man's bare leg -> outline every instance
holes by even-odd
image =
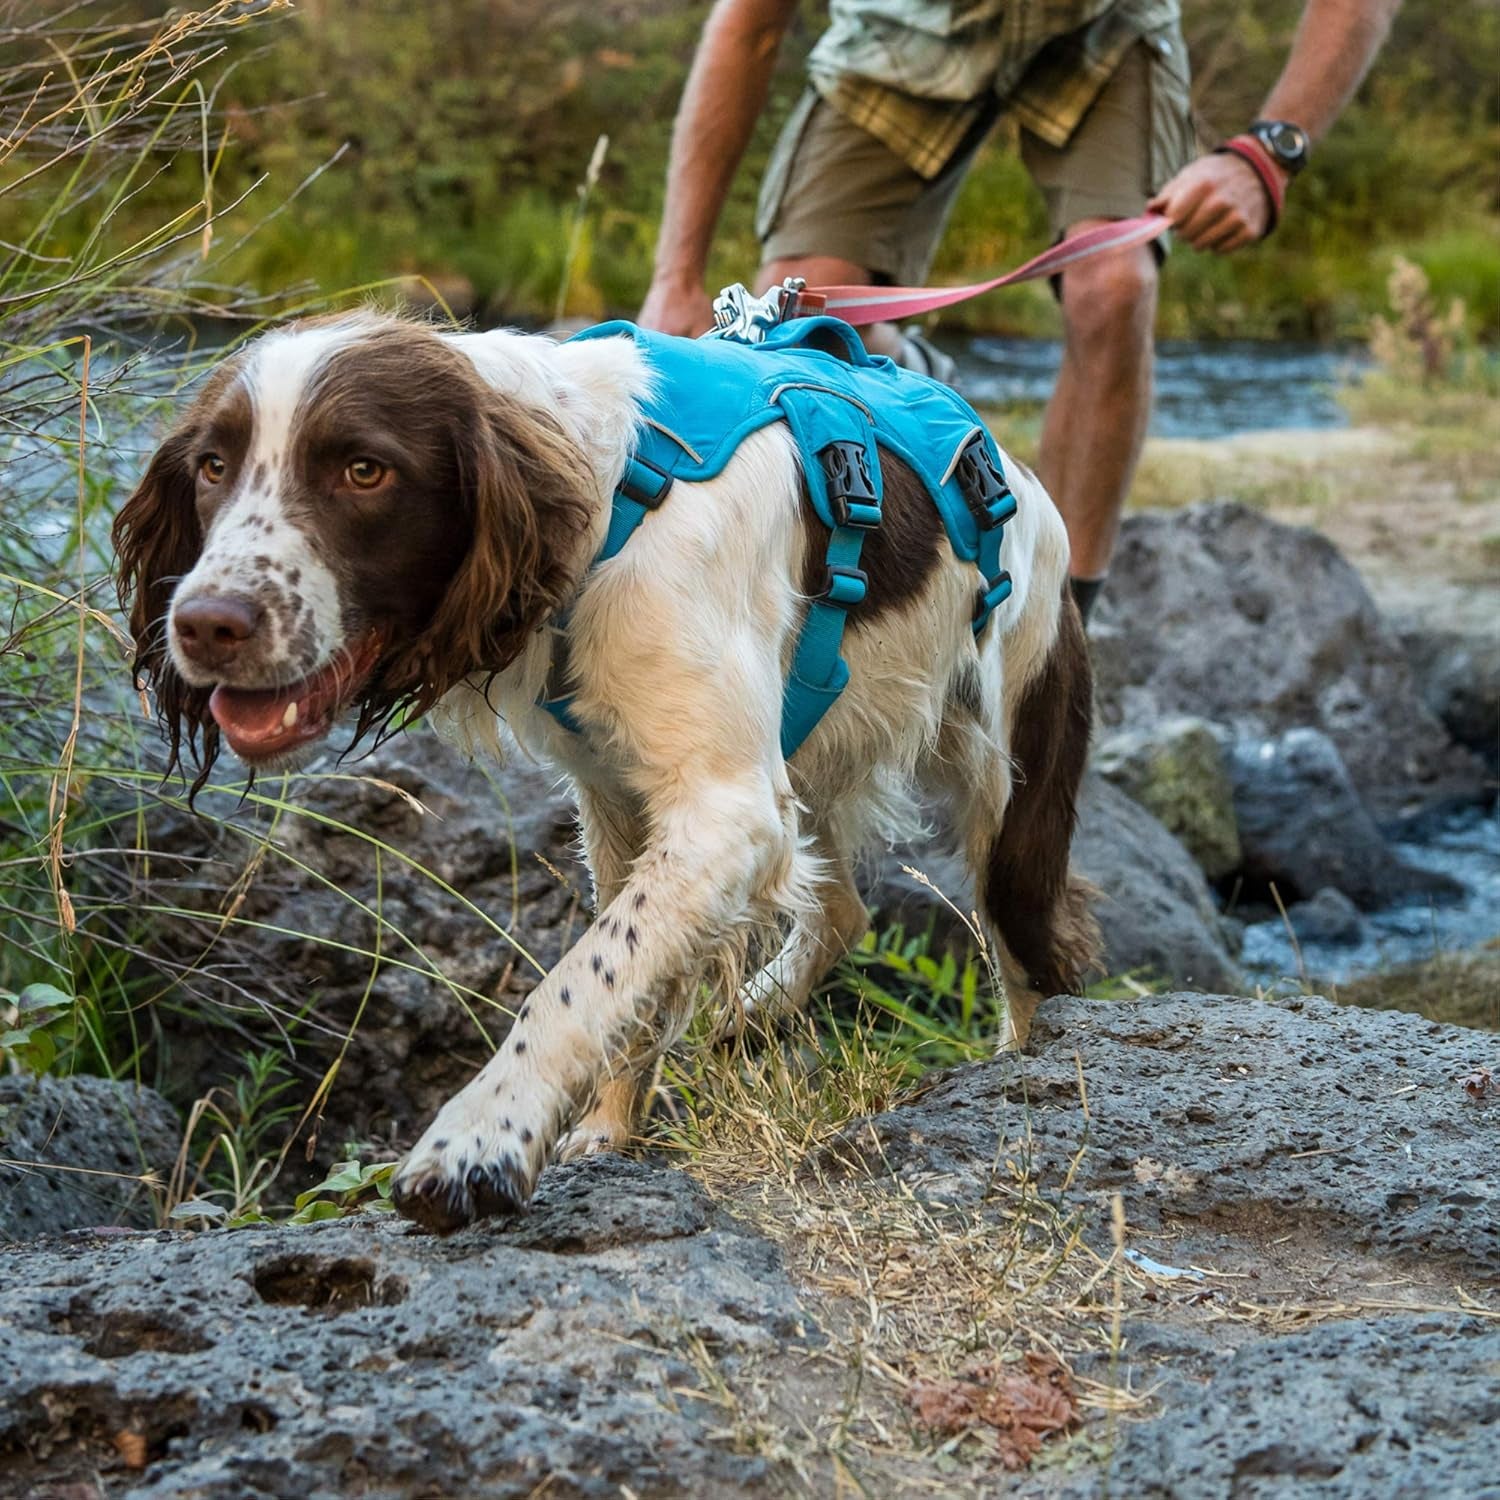
[[[1072,265],[1063,273],[1064,359],[1044,420],[1038,470],[1067,523],[1072,552],[1071,571],[1074,580],[1100,580],[1106,574],[1118,532],[1121,513],[1140,455],[1151,407],[1154,320],[1158,277],[1155,256],[1148,246],[1108,253]],[[1068,228],[1068,237],[1106,221],[1086,220]]]

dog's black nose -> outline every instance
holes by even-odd
[[[173,628],[179,649],[196,664],[211,668],[226,665],[234,659],[245,642],[253,637],[260,622],[262,610],[250,601],[233,597],[201,596],[178,603],[172,611]]]

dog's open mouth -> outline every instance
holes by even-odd
[[[324,737],[369,678],[380,658],[383,642],[380,632],[371,629],[335,654],[328,663],[300,681],[278,688],[252,689],[217,685],[210,698],[209,709],[233,752],[249,764],[281,757]]]

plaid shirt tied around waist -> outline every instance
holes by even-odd
[[[829,27],[810,54],[808,67],[813,86],[832,107],[885,144],[925,179],[939,175],[976,122],[999,99],[1022,125],[1053,147],[1063,146],[1133,44],[1144,38],[1160,48],[1180,47],[1179,0],[831,0]]]

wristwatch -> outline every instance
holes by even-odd
[[[1267,151],[1276,163],[1294,177],[1307,163],[1310,145],[1307,132],[1292,122],[1262,119],[1251,123],[1248,131]]]

